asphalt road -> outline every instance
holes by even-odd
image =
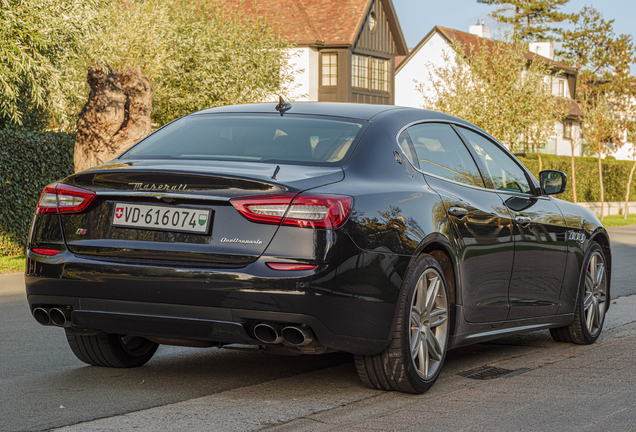
[[[341,392],[323,392],[326,398],[344,398],[337,403],[348,403],[375,392],[359,387],[350,355],[334,354],[321,356],[279,357],[252,350],[199,349],[162,346],[152,360],[144,367],[133,369],[112,369],[87,366],[77,360],[71,352],[60,329],[40,326],[30,316],[24,294],[22,275],[0,276],[0,430],[5,432],[43,430],[179,402],[214,394],[242,389],[257,384],[283,379],[284,387],[281,391],[300,394],[293,401],[303,398],[302,393],[307,391],[307,377],[320,376],[319,382],[313,382],[316,391],[344,385]],[[636,226],[609,229],[613,248],[612,299],[636,294]],[[512,352],[505,341],[499,349],[496,344],[469,347],[449,353],[447,369],[461,369],[482,362],[480,355],[486,351],[490,363]],[[548,346],[551,342],[546,331],[516,337],[509,345],[514,346]],[[310,400],[316,411],[335,402]],[[268,394],[265,385],[261,393],[250,395],[259,401],[267,400]],[[227,408],[237,406],[234,401],[227,404]],[[219,418],[225,418],[222,407]]]
[[[627,226],[623,227],[613,227],[607,228],[610,235],[610,241],[612,248],[612,268],[611,291],[611,297],[614,298],[636,294],[636,226]]]
[[[53,327],[42,327],[30,316],[24,292],[22,275],[1,276],[0,283],[12,285],[10,290],[5,286],[0,289],[0,430],[4,432],[28,430],[45,430],[50,428],[176,402],[316,370],[351,361],[351,355],[333,354],[321,356],[283,357],[266,354],[252,349],[236,350],[209,348],[188,348],[161,346],[151,361],[144,367],[132,369],[114,369],[88,366],[76,359],[68,347],[63,330]]]

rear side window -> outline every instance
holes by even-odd
[[[470,185],[484,187],[483,179],[470,153],[454,130],[447,124],[425,123],[409,127],[406,131],[409,137],[417,157],[417,162],[413,165],[418,166],[422,171],[451,180]],[[405,144],[410,143],[404,139]]]
[[[515,163],[512,158],[499,148],[496,144],[479,134],[468,129],[460,127],[460,131],[466,138],[481,160],[492,180],[494,187],[498,190],[525,193],[531,193],[531,188],[526,177],[525,173],[520,166]]]
[[[122,155],[120,159],[184,159],[245,161],[279,163],[293,163],[315,165],[340,165],[347,161],[367,126],[368,122],[356,120],[315,116],[287,115],[213,115],[195,115],[182,118],[170,124],[151,135]]]

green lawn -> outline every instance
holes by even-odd
[[[632,225],[636,225],[636,214],[628,214],[626,221],[623,215],[615,215],[605,216],[603,222],[602,222],[605,227],[612,227]]]
[[[25,268],[25,258],[24,254],[19,256],[14,256],[10,257],[4,256],[0,256],[0,274],[10,273],[15,272],[24,272]]]

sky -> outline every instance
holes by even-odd
[[[489,17],[489,13],[496,10],[496,6],[481,4],[474,0],[393,0],[394,5],[407,43],[410,48],[415,47],[426,34],[436,25],[442,26],[463,31],[468,31],[468,27],[483,19],[486,25],[491,27],[491,34],[497,33],[498,23]],[[605,20],[614,19],[614,33],[619,34],[625,34],[636,35],[636,0],[570,0],[561,10],[567,13],[575,13],[579,11],[585,6],[593,6],[602,13]],[[632,65],[631,70],[632,75],[636,75],[636,65]]]

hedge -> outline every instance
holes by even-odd
[[[73,173],[73,151],[75,134],[46,131],[33,131],[7,127],[0,129],[0,256],[17,254],[24,251],[31,222],[40,192],[47,184],[64,178]]]
[[[575,157],[575,167],[577,198],[578,202],[600,202],[600,191],[597,159],[593,157]],[[604,202],[624,201],[629,174],[633,163],[629,161],[617,161],[612,158],[603,162]],[[542,155],[542,170],[553,169],[565,172],[568,177],[568,188],[559,198],[569,201],[573,201],[573,194],[571,170],[571,158],[566,156]],[[518,158],[538,179],[539,167],[539,161],[536,154],[529,154],[525,157]],[[630,188],[630,201],[636,201],[636,172]]]

